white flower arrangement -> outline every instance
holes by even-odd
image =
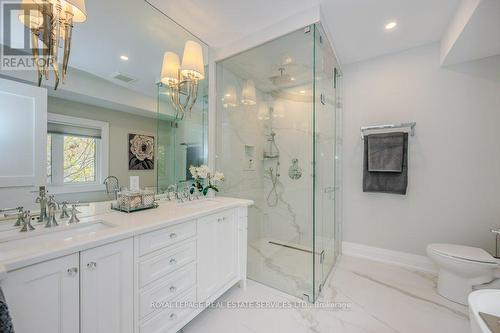
[[[190,166],[189,170],[195,181],[191,190],[192,193],[196,189],[206,195],[210,189],[214,190],[215,192],[219,192],[218,185],[225,179],[223,173],[219,172],[212,173],[210,169],[207,165],[202,165],[197,167],[193,166]],[[205,182],[205,184],[202,183]]]

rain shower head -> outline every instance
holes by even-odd
[[[279,73],[279,75],[273,76],[268,79],[275,85],[279,87],[283,86],[287,86],[293,83],[294,82],[294,78],[286,72],[286,70],[284,66],[283,66],[278,69]]]
[[[282,86],[287,86],[293,83],[293,78],[288,74],[282,74],[284,75],[279,75],[271,77],[269,79],[273,84],[279,87]]]

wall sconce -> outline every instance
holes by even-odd
[[[257,119],[260,120],[268,120],[270,119],[269,115],[270,116],[269,106],[267,102],[261,102],[259,103]]]
[[[238,103],[237,102],[237,97],[236,90],[233,86],[229,86],[227,89],[225,94],[222,100],[223,102],[223,107],[225,108],[232,107],[236,107]]]
[[[38,85],[41,86],[43,75],[47,79],[51,68],[54,72],[55,78],[55,85],[54,89],[57,90],[61,78],[58,58],[59,48],[63,49],[62,70],[62,81],[64,82],[67,75],[72,37],[73,23],[83,23],[87,18],[85,0],[23,0],[21,7],[23,13],[19,17],[20,22],[31,30],[32,51],[38,74]]]
[[[244,82],[244,85],[242,90],[241,99],[241,103],[245,105],[251,106],[256,104],[256,93],[254,81],[249,79]]]
[[[199,81],[205,78],[204,68],[203,51],[201,45],[193,41],[186,41],[181,65],[179,57],[175,52],[165,52],[163,60],[160,82],[169,88],[169,94],[172,104],[176,111],[176,120],[182,120],[186,112],[190,112],[196,102],[198,94]]]

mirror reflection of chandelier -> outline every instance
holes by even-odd
[[[203,80],[205,76],[204,69],[203,51],[201,45],[193,41],[186,41],[181,65],[179,57],[175,52],[165,52],[163,60],[160,83],[168,87],[170,99],[173,106],[176,112],[176,120],[182,120],[187,112],[191,111],[197,100],[199,81]]]
[[[38,74],[38,84],[40,87],[43,76],[48,79],[50,70],[53,70],[55,77],[55,84],[54,89],[57,89],[61,78],[64,83],[67,73],[69,60],[72,36],[73,23],[80,23],[86,21],[87,17],[85,5],[85,0],[22,0],[22,13],[19,17],[20,21],[31,30],[31,47]],[[62,70],[59,69],[59,48],[63,49]]]

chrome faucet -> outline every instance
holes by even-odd
[[[182,203],[184,202],[183,195],[179,192],[176,191],[175,193],[175,197],[176,197],[178,203]]]
[[[77,207],[89,206],[89,204],[83,204],[76,203],[72,204],[71,212],[71,216],[68,222],[68,224],[79,223],[80,221],[81,220],[77,217],[77,213],[80,213],[81,212],[77,210]]]
[[[56,215],[56,211],[59,207],[59,205],[57,202],[53,201],[53,196],[51,196],[52,201],[48,204],[48,219],[46,223],[45,228],[49,228],[53,227],[58,226],[58,224],[55,215]]]
[[[47,196],[47,192],[45,186],[40,186],[38,191],[32,191],[32,193],[38,193],[38,197],[36,198],[35,202],[40,204],[40,210],[39,221],[37,222],[41,223],[46,220],[48,220],[47,209],[48,201]]]
[[[174,197],[177,191],[177,186],[176,184],[172,184],[168,186],[166,190],[167,198],[170,202],[173,199],[171,195],[172,194],[174,194]]]
[[[79,213],[79,210],[78,212],[76,204],[73,204],[71,210],[71,216],[68,222],[70,224],[76,223],[80,222],[79,218],[77,217],[77,213]]]
[[[59,218],[61,219],[68,218],[70,217],[68,213],[68,203],[67,201],[63,201],[61,204],[61,213]]]
[[[35,229],[31,224],[31,214],[29,210],[28,210],[23,213],[23,222],[22,227],[20,230],[20,232],[29,232],[35,230]]]

